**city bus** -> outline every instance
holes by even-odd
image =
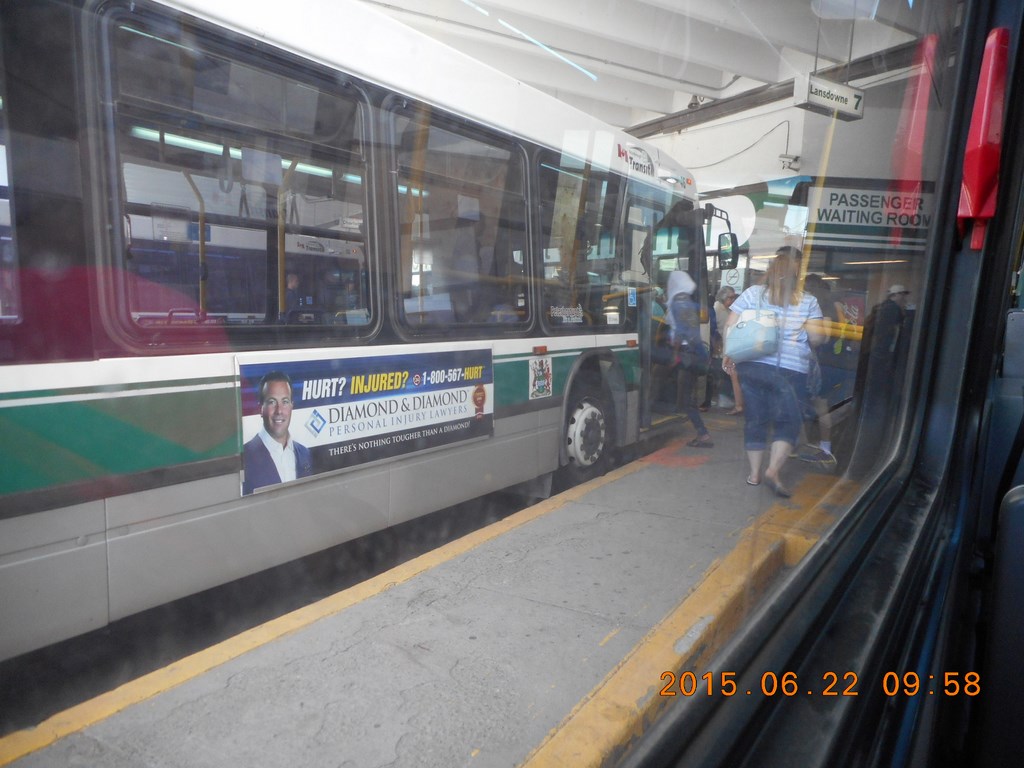
[[[43,1],[0,5],[2,170],[0,224],[0,658],[16,655],[500,488],[524,484],[534,493],[592,477],[658,427],[656,291],[674,269],[691,273],[704,313],[720,284],[749,290],[784,244],[802,250],[804,268],[842,291],[843,330],[828,339],[845,384],[833,404],[849,405],[830,467],[784,455],[792,496],[782,496],[746,472],[748,455],[729,456],[750,524],[708,572],[741,585],[666,640],[677,666],[646,669],[643,693],[604,712],[607,733],[627,733],[603,759],[623,766],[1003,766],[1019,762],[1024,452],[1024,162],[1020,89],[1022,6],[1013,0],[776,0],[755,4],[683,3],[697,21],[657,52],[716,49],[748,19],[752,65],[707,102],[620,132],[383,18],[357,2]],[[718,494],[692,453],[671,467],[700,489],[671,511],[713,518]],[[808,78],[788,78],[798,67],[832,95],[854,92],[858,113],[810,103]],[[749,87],[756,43],[781,52],[763,87]],[[776,176],[753,183],[739,172],[755,147],[770,155]],[[291,452],[259,459],[263,434],[293,437]],[[740,233],[717,244],[724,210]],[[869,319],[875,309],[891,318],[886,336]]]
[[[706,322],[711,209],[700,207],[694,177],[665,153],[407,29],[357,2],[310,4],[319,20],[273,3],[132,2],[98,4],[56,1],[2,8],[3,247],[0,268],[0,556],[0,657],[7,658],[496,490],[520,484],[538,496],[603,472],[658,422],[645,383],[652,364],[652,296],[670,270],[687,269],[697,284]],[[270,434],[286,437],[283,457],[267,451]]]

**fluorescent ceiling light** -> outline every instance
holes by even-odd
[[[169,133],[163,133],[163,141],[166,145],[221,156],[224,150],[224,145]],[[300,172],[309,175],[325,178],[331,178],[333,174],[331,169],[321,167],[300,162],[296,164],[295,169]],[[135,138],[156,142],[161,142],[161,134],[158,130],[135,126],[129,132]],[[232,159],[240,160],[242,156],[240,148],[229,147],[228,152]],[[357,174],[345,174],[344,179],[349,182],[361,184],[362,180]],[[282,168],[288,169],[291,165],[291,160],[281,158]]]
[[[490,16],[490,13],[485,9],[470,0],[462,0],[463,3],[477,11],[482,14],[486,16]]]
[[[896,259],[892,260],[885,260],[863,261],[848,261],[844,263],[847,265],[869,265],[892,264],[907,263],[908,259]]]
[[[598,80],[597,76],[546,45],[538,40],[523,32],[502,19],[498,19],[499,23],[511,31],[527,40],[553,56],[576,69],[594,81]]]
[[[545,163],[541,163],[541,167],[549,169],[561,174],[567,175],[567,176],[578,179],[582,181],[586,179],[582,173],[578,173],[571,171]]]

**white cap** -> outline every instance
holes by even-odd
[[[896,294],[909,293],[905,286],[901,284],[893,284],[889,289],[888,294],[891,295]]]

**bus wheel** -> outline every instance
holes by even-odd
[[[560,473],[566,486],[574,485],[600,475],[607,471],[612,444],[612,425],[610,412],[597,384],[589,382],[581,386],[574,387],[570,410],[568,414],[565,431],[567,462]]]

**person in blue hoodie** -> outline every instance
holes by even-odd
[[[687,444],[692,447],[712,447],[714,443],[703,421],[698,407],[695,403],[695,388],[697,377],[707,370],[710,359],[709,353],[700,336],[700,308],[693,295],[696,285],[690,275],[683,271],[673,271],[669,277],[667,289],[667,314],[671,331],[672,346],[680,369],[679,386],[681,393],[680,407],[696,428],[697,436]]]

